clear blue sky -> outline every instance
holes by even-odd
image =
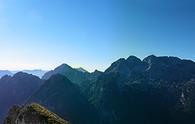
[[[0,0],[0,69],[9,69],[13,70],[22,69],[32,69],[36,68],[51,69],[63,63],[66,63],[74,67],[79,67],[81,66],[91,71],[95,69],[103,70],[107,67],[114,61],[122,57],[127,57],[130,55],[135,55],[141,58],[151,54],[177,56],[183,58],[195,60],[195,4],[194,0]]]

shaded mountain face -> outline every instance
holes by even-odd
[[[42,106],[38,104],[35,103],[21,107],[17,106],[13,106],[9,111],[8,115],[5,120],[4,123],[5,124],[52,124],[69,124],[69,122],[64,120],[57,115],[43,107],[44,106]]]
[[[121,80],[121,76],[117,74],[106,74],[99,77],[96,83],[94,83],[90,90],[89,100],[94,104],[99,111],[101,118],[100,120],[101,124],[122,124],[120,123],[127,124],[131,123],[134,124],[156,124],[154,123],[163,124],[173,122],[173,116],[171,115],[172,111],[180,102],[180,91],[170,87],[158,86],[158,87],[154,85],[146,83],[136,83],[126,84],[122,87],[118,85]]]
[[[7,70],[0,70],[0,78],[6,75],[12,76],[13,74],[13,73]]]
[[[119,73],[126,76],[130,76],[133,73],[140,73],[147,69],[147,63],[143,62],[138,58],[134,56],[130,56],[130,57],[126,59],[122,58],[113,63],[112,64],[108,69],[106,69],[105,73]]]
[[[83,96],[81,92],[79,87],[64,76],[62,75],[56,74],[58,75],[53,75],[49,80],[45,81],[44,85],[42,85],[40,89],[33,95],[29,101],[30,102],[35,102],[40,104],[44,106],[58,114],[68,120],[70,120],[71,124],[96,124],[98,116],[96,110],[88,101],[85,96]]]
[[[134,56],[130,56],[129,58],[125,59],[120,59],[112,64],[96,81],[86,83],[88,84],[85,91],[85,94],[87,94],[88,98],[98,109],[101,116],[101,124],[121,124],[119,123],[128,124],[130,123],[135,124],[157,124],[168,124],[183,124],[187,123],[190,124],[195,123],[195,118],[194,120],[195,112],[195,100],[194,102],[195,96],[192,94],[195,94],[194,88],[195,82],[195,63],[191,61],[187,60],[182,60],[178,58],[174,57],[157,57],[153,55],[146,57],[143,61]]]
[[[187,60],[182,60],[178,58],[174,57],[162,57],[150,56],[142,60],[147,63],[148,63],[148,67],[147,72],[149,76],[149,78],[153,80],[160,79],[161,79],[174,82],[180,82],[187,81],[191,79],[195,78],[195,64],[193,61]]]
[[[25,103],[29,97],[30,96],[42,85],[42,80],[35,76],[28,74],[20,72],[18,73],[16,73],[13,77],[9,76],[5,76],[0,79],[0,122],[2,122],[2,120],[5,116],[9,109],[9,108],[15,104],[19,104],[20,105]]]
[[[87,80],[93,80],[97,79],[97,78],[100,74],[102,72],[96,71],[92,73],[90,73],[83,69],[84,68],[79,68],[75,69],[66,64],[63,64],[59,66],[53,70],[46,73],[44,75],[42,78],[42,79],[46,80],[50,78],[51,76],[56,74],[60,74],[65,76],[74,83],[79,84],[79,85],[83,82]]]

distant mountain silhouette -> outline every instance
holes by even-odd
[[[37,77],[26,73],[20,72],[19,72],[14,75],[12,76],[14,77],[9,76],[5,76],[0,79],[0,122],[1,124],[3,120],[2,119],[4,118],[10,107],[16,104],[20,104],[18,105],[24,104],[27,99],[42,85],[42,81]]]
[[[41,78],[41,77],[48,71],[39,69],[36,69],[32,70],[28,70],[14,71],[10,71],[14,74],[18,72],[22,72],[30,74],[37,76]]]
[[[49,71],[43,75],[45,76],[42,77],[42,79],[46,80],[50,78],[51,76],[56,74],[60,74],[65,76],[74,83],[79,84],[80,84],[84,81],[88,80],[92,80],[96,79],[99,75],[100,74],[96,72],[99,72],[96,70],[95,72],[91,73],[88,72],[82,68],[73,68],[70,66],[66,64],[63,64],[59,66],[53,70]]]
[[[34,69],[36,70],[22,70],[22,72],[23,72],[37,76],[41,78],[47,71],[39,69]]]
[[[0,78],[6,75],[12,76],[13,74],[13,73],[7,70],[0,70]]]

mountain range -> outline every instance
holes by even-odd
[[[82,68],[73,68],[70,66],[66,64],[63,64],[57,67],[53,70],[46,72],[42,77],[43,80],[45,80],[49,79],[52,75],[59,74],[60,74],[65,76],[74,83],[79,84],[80,84],[85,81],[88,80],[92,80],[96,79],[99,75],[101,75],[102,72],[101,72],[97,70],[93,71],[95,72],[90,73],[85,70]]]
[[[0,99],[7,99],[7,103],[1,103],[0,113],[4,113],[0,117],[5,117],[8,107],[5,105],[24,104],[37,103],[54,112],[66,120],[69,120],[71,124],[131,124],[195,124],[195,62],[174,57],[163,56],[159,57],[151,55],[142,60],[134,56],[130,56],[126,59],[122,58],[114,62],[103,72],[97,71],[90,73],[82,69],[75,69],[66,64],[63,64],[43,75],[42,79],[35,76],[20,72],[11,77],[12,76],[5,76],[1,78],[0,83]],[[29,91],[25,89],[29,87]]]
[[[36,69],[32,70],[28,70],[16,71],[4,70],[0,70],[0,78],[6,75],[12,76],[17,73],[19,72],[23,72],[37,76],[41,78],[41,77],[48,71],[39,69]]]

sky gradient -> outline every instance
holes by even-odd
[[[90,71],[96,69],[103,70],[109,66],[114,61],[122,57],[126,58],[130,55],[134,55],[139,57],[142,59],[151,54],[160,55],[176,56],[182,58],[195,60],[195,4],[194,0],[111,0],[0,0],[0,69],[16,70],[41,68],[42,69],[51,69],[63,63],[66,63],[74,67],[83,67]]]

